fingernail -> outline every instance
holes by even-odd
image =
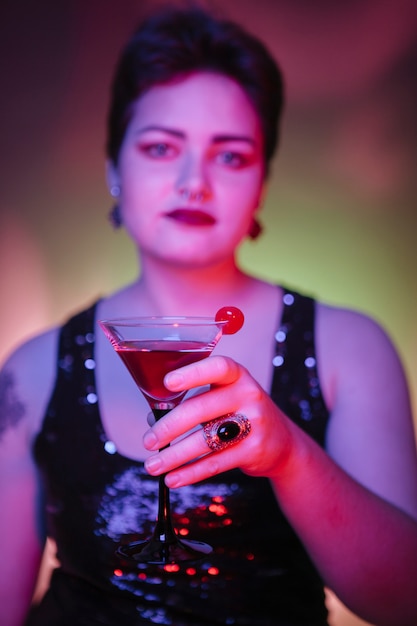
[[[158,441],[156,436],[152,430],[148,430],[144,435],[143,439],[144,445],[148,450],[154,450],[158,449]]]
[[[181,486],[181,482],[179,478],[179,475],[171,473],[165,478],[166,485],[170,488],[174,488],[179,487]]]
[[[158,471],[161,467],[161,462],[159,457],[157,456],[150,456],[152,457],[148,457],[145,461],[145,466],[146,470],[150,473],[154,473]]]
[[[184,376],[180,374],[175,372],[171,372],[165,376],[164,382],[165,382],[167,386],[171,389],[181,388],[183,384],[184,380]]]

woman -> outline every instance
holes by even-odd
[[[414,624],[417,619],[414,585],[417,578],[417,465],[408,395],[400,363],[388,339],[374,322],[354,312],[332,308],[242,272],[234,256],[241,240],[258,234],[257,214],[262,202],[269,162],[274,152],[282,95],[281,75],[263,46],[235,25],[219,21],[200,10],[168,10],[146,21],[128,43],[116,73],[109,119],[108,185],[117,202],[111,220],[125,228],[137,247],[141,273],[134,283],[102,300],[55,329],[22,346],[4,365],[1,452],[2,622],[11,625],[175,624],[326,625],[323,585],[329,585],[354,612],[377,624]],[[195,390],[184,402],[151,427],[147,425],[148,406],[97,325],[99,318],[174,314],[213,315],[221,306],[233,304],[245,312],[245,325],[237,335],[223,337],[215,356],[167,375],[165,385],[173,390]],[[190,536],[214,545],[214,552],[195,564],[166,569],[154,565],[125,568],[114,552],[125,533],[147,533],[154,523],[157,482],[163,472],[172,491],[176,519]],[[212,451],[200,425],[229,413],[243,414],[251,424],[250,434],[232,446]],[[46,534],[56,539],[61,566],[54,572],[49,592],[25,622]]]

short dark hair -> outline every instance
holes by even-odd
[[[265,146],[264,157],[267,168],[277,145],[279,120],[283,105],[283,79],[277,64],[263,44],[237,24],[228,20],[220,19],[200,8],[183,9],[170,7],[158,12],[145,19],[129,40],[120,57],[113,83],[108,122],[107,155],[116,164],[127,126],[132,116],[132,105],[142,94],[154,85],[167,83],[174,78],[196,71],[214,71],[225,75],[237,81],[249,97],[259,116],[263,130]]]

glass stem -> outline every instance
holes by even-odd
[[[154,536],[160,541],[166,543],[171,543],[176,540],[176,536],[172,521],[170,505],[170,493],[168,488],[165,483],[165,473],[159,477],[159,488],[158,513],[154,532]],[[164,415],[168,413],[170,409],[163,409],[153,408],[152,410],[156,420],[161,419]]]

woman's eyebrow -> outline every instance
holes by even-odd
[[[142,128],[139,128],[136,132],[136,134],[142,134],[151,131],[156,131],[166,133],[173,136],[180,138],[185,138],[185,133],[179,130],[163,126],[155,125],[150,125]]]
[[[213,139],[213,143],[233,142],[235,141],[240,142],[244,142],[248,143],[252,145],[256,145],[256,142],[252,137],[244,135],[216,135]]]

